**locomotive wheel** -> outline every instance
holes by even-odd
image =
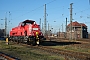
[[[30,37],[27,41],[28,46],[30,43]]]
[[[34,40],[32,40],[31,43],[32,46],[35,46],[36,45],[36,41]]]
[[[28,38],[27,43],[29,45],[35,46],[34,45],[36,44],[34,38]]]
[[[36,44],[35,38],[31,38],[30,41],[30,45],[35,46]]]

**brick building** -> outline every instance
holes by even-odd
[[[74,22],[72,22],[72,38],[74,39],[77,38],[88,38],[87,26],[83,23],[79,23],[76,21]],[[68,23],[67,28],[66,37],[69,38],[70,38],[71,30],[70,32],[70,27],[71,25],[69,24]]]

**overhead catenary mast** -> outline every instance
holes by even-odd
[[[4,33],[4,37],[7,37],[7,16],[6,18],[7,14],[7,11],[6,14],[5,19],[1,19],[1,20],[5,20],[5,24]]]
[[[42,31],[44,34],[43,26],[43,22],[42,25]]]
[[[61,26],[62,30],[62,34],[63,32],[63,22]]]
[[[72,40],[72,8],[73,10],[72,5],[74,3],[71,3],[70,6],[70,40]]]
[[[66,34],[65,38],[67,38],[67,17],[66,20]]]
[[[41,28],[41,17],[40,19],[40,30]]]
[[[46,18],[46,3],[44,6],[44,34],[46,37],[47,31],[46,33],[47,29]]]
[[[5,37],[7,37],[7,18],[5,16]],[[7,13],[6,12],[6,14],[7,14]]]

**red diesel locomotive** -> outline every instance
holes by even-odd
[[[19,23],[18,27],[12,28],[10,32],[10,36],[9,39],[13,41],[17,41],[18,43],[21,42],[27,42],[27,44],[37,45],[35,44],[39,45],[42,41],[44,37],[43,34],[40,29],[40,25],[36,24],[36,22],[32,20],[26,20],[24,21],[20,23]]]

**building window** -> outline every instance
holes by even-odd
[[[85,27],[83,30],[86,31]]]

